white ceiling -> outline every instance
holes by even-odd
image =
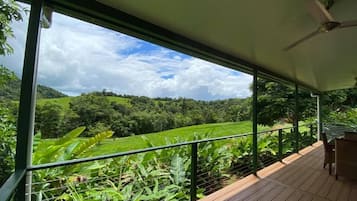
[[[275,73],[299,82],[320,91],[324,91],[354,87],[357,74],[357,27],[335,30],[325,34],[321,34],[303,43],[288,51],[282,51],[286,46],[318,28],[318,24],[310,15],[307,10],[307,0],[273,0],[269,1],[255,0],[175,0],[98,0],[102,3],[191,39],[236,57],[249,61]],[[335,0],[335,4],[329,10],[337,20],[357,20],[357,0]]]

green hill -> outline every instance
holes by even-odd
[[[20,95],[21,81],[20,79],[16,77],[15,79],[8,81],[4,85],[2,89],[1,91],[0,89],[0,97],[4,99],[17,100],[19,100]],[[54,98],[64,97],[68,96],[52,88],[42,85],[38,85],[37,88],[37,97],[38,99],[45,98]]]
[[[41,105],[41,106],[47,103],[56,103],[62,106],[63,109],[69,109],[69,104],[72,99],[76,97],[70,97],[66,96],[68,97],[52,98],[45,98],[39,99],[37,100],[37,104]],[[105,97],[111,102],[114,102],[125,105],[129,107],[131,106],[130,104],[130,100],[129,98],[110,96]]]
[[[66,97],[67,95],[60,92],[50,87],[49,87],[42,85],[38,85],[37,88],[37,97],[38,99],[45,98],[53,98]]]
[[[234,99],[211,101],[199,101],[191,99],[180,98],[176,99],[158,99],[141,96],[118,95],[106,92],[92,92],[87,94],[81,94],[80,96],[45,99],[38,99],[38,107],[36,123],[37,129],[42,131],[44,138],[54,137],[58,137],[79,126],[86,126],[87,130],[84,132],[84,136],[91,136],[97,132],[103,130],[113,130],[116,137],[123,137],[158,132],[187,126],[196,125],[227,122],[238,122],[248,120],[249,116],[249,99]]]

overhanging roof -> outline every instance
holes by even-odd
[[[66,14],[70,14],[135,36],[197,56],[248,72],[254,68],[266,73],[301,84],[317,91],[324,91],[354,87],[357,74],[357,27],[342,29],[319,35],[303,43],[288,51],[282,50],[288,45],[316,29],[319,25],[310,15],[307,10],[307,1],[297,0],[278,0],[268,1],[252,0],[248,1],[238,0],[192,0],[169,1],[165,0],[140,1],[124,0],[99,0],[89,3],[85,1],[49,0],[50,4]],[[335,2],[330,11],[337,20],[357,20],[357,2],[353,0],[341,0]],[[76,10],[76,12],[69,12],[69,10]]]

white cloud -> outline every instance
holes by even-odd
[[[250,96],[249,85],[252,80],[251,76],[241,73],[233,73],[233,70],[195,58],[190,57],[164,48],[158,47],[134,38],[57,14],[53,18],[53,23],[51,29],[42,29],[41,38],[38,78],[40,83],[54,88],[71,95],[77,95],[81,93],[104,89],[118,93],[149,96],[154,97],[185,97],[204,100],[219,99]],[[6,64],[17,70],[21,64],[13,64],[15,60],[19,60],[19,55],[25,44],[17,38],[11,42],[15,49],[16,55],[4,58]],[[25,29],[24,25],[13,24],[16,35],[24,35]]]

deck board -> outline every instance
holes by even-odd
[[[328,168],[325,169],[322,167],[324,155],[322,143],[319,142],[302,150],[297,154],[293,154],[279,162],[273,164],[262,170],[258,171],[257,175],[250,175],[200,200],[201,201],[251,201],[255,200],[264,201],[281,201],[285,200],[298,201],[348,201],[357,200],[357,181],[350,181],[344,178],[335,181],[334,175],[329,175]]]
[[[290,195],[293,194],[295,190],[291,188],[287,187],[285,187],[283,192],[279,194],[273,199],[271,200],[274,201],[284,201],[288,199],[288,197],[292,196]]]

